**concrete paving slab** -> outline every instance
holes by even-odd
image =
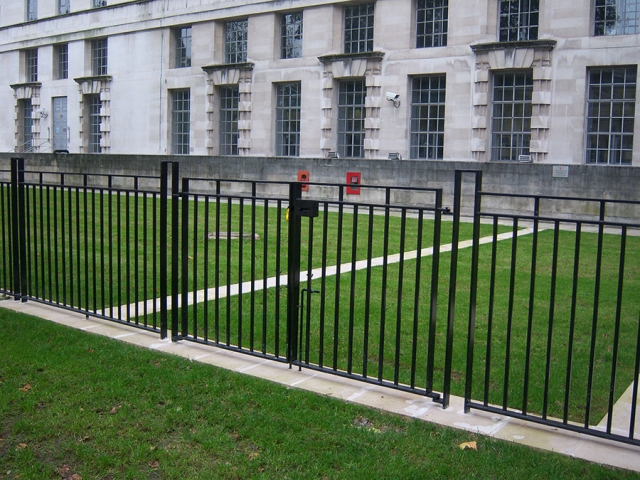
[[[151,349],[182,356],[191,360],[205,363],[276,382],[292,388],[298,388],[402,415],[409,416],[434,423],[562,454],[598,463],[640,472],[640,448],[590,436],[526,422],[517,419],[475,410],[465,415],[463,398],[451,396],[449,409],[442,409],[440,405],[423,396],[386,388],[307,369],[290,368],[285,364],[222,349],[189,342],[174,342],[160,339],[158,335],[129,326],[94,318],[87,318],[83,315],[31,302],[25,303],[6,300],[0,302],[0,307],[50,320],[57,323]],[[629,419],[615,413],[615,427],[628,423]],[[622,403],[631,402],[631,388],[619,399]]]

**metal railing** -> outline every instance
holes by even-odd
[[[246,181],[180,177],[179,163],[163,162],[159,177],[25,171],[23,159],[15,158],[9,170],[0,170],[0,292],[22,301],[35,301],[156,332],[163,338],[207,344],[430,397],[447,408],[451,394],[464,397],[465,410],[477,409],[640,446],[636,430],[640,360],[640,222],[621,219],[640,218],[640,202],[509,194],[482,190],[482,172],[456,171],[452,210],[443,206],[443,190],[291,182]],[[472,196],[462,196],[470,180],[476,186]],[[473,218],[463,218],[462,211],[471,207]],[[506,211],[505,202],[518,207]]]

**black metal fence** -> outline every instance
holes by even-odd
[[[157,332],[161,337],[203,343],[424,395],[448,407],[451,393],[465,398],[465,409],[483,410],[638,445],[637,412],[640,359],[640,224],[620,218],[640,218],[640,202],[507,194],[483,191],[481,172],[456,172],[452,210],[444,207],[442,190],[407,188],[181,178],[178,163],[163,162],[160,176],[69,174],[25,171],[22,159],[12,159],[12,170],[0,170],[0,291],[20,301],[36,301]],[[505,202],[518,206],[518,214],[503,209]],[[466,207],[472,217],[461,216]]]

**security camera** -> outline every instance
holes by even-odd
[[[395,108],[399,108],[400,104],[399,97],[400,96],[398,93],[390,92],[386,92],[386,99],[391,102],[392,102]]]

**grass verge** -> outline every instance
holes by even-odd
[[[501,478],[640,478],[637,474],[593,464],[378,411],[264,381],[63,327],[40,319],[0,310],[0,342],[4,348],[0,365],[0,478],[42,479],[47,478],[93,478],[114,479],[137,478]],[[479,450],[460,450],[460,443],[476,440]]]

